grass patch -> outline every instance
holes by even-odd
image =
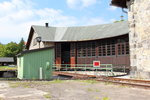
[[[121,85],[118,87],[123,88],[128,88],[130,86],[125,85]]]
[[[22,87],[27,88],[31,88],[36,86],[45,85],[53,84],[65,82],[63,80],[55,79],[57,80],[47,81],[19,81],[13,82],[9,82],[9,86],[12,88]]]
[[[76,80],[78,81],[87,83],[92,84],[100,83],[98,81],[94,80]]]
[[[33,82],[9,82],[10,87],[13,88],[22,87],[27,88],[31,88],[31,84],[33,84]]]
[[[100,90],[99,89],[87,88],[87,91],[92,92],[100,92]]]
[[[102,100],[110,100],[110,98],[108,97],[103,97]]]
[[[10,79],[8,80],[17,80],[19,78],[13,77],[11,78],[0,78],[1,80],[5,79],[4,80]]]
[[[94,97],[95,100],[100,100],[100,98],[98,97]]]
[[[65,81],[58,79],[57,79],[56,80],[48,81],[51,83],[61,83]]]
[[[17,70],[17,67],[13,67],[5,66],[0,66],[0,71],[13,70]]]
[[[106,85],[112,85],[114,83],[108,82],[103,83]]]
[[[42,95],[46,98],[51,98],[53,97],[49,94],[51,93],[46,93],[48,94]]]

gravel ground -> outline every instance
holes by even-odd
[[[104,83],[91,80],[54,80],[52,81],[1,81],[0,84],[0,100],[149,100],[150,94],[150,90],[135,88],[119,85],[115,85],[108,83]]]

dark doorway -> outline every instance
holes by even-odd
[[[70,64],[70,43],[62,43],[61,46],[61,56],[62,54],[61,58],[62,56],[61,60],[62,64]]]

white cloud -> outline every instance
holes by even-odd
[[[29,0],[10,0],[12,1],[2,2],[0,4],[0,32],[0,42],[4,43],[5,42],[1,40],[4,40],[8,42],[13,41],[18,42],[22,37],[26,39],[27,39],[31,25],[44,25],[46,21],[47,22],[52,26],[65,26],[82,25],[89,25],[98,24],[102,24],[108,22],[103,19],[104,18],[98,17],[93,18],[91,17],[83,17],[79,19],[73,16],[64,15],[63,11],[50,8],[35,9],[34,7],[34,3]],[[82,0],[83,3],[84,1],[84,6],[89,6],[93,1],[95,2],[98,0],[92,0],[94,1],[88,0]],[[70,2],[76,2],[71,0]]]
[[[114,6],[113,6],[109,6],[108,10],[113,11],[114,11],[118,8]]]
[[[111,24],[112,23],[116,21],[116,19],[110,19]]]
[[[9,1],[0,3],[0,25],[1,29],[0,36],[0,43],[2,39],[8,39],[11,41],[17,41],[21,39],[21,37],[24,37],[26,40],[31,26],[32,25],[44,25],[45,22],[49,22],[50,25],[64,26],[67,25],[75,25],[76,23],[77,22],[75,17],[69,16],[65,16],[61,10],[57,10],[49,8],[37,9],[35,9],[31,6],[33,6],[33,3],[28,0],[13,0]]]
[[[89,6],[93,5],[99,2],[101,0],[67,0],[67,4],[69,7],[74,9],[85,8]]]
[[[101,17],[95,17],[93,18],[88,18],[84,21],[88,23],[86,23],[87,25],[91,25],[104,24],[108,22],[106,21]]]

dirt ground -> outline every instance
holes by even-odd
[[[88,80],[55,80],[51,81],[0,81],[0,100],[150,100],[150,90],[135,88],[119,85],[114,85],[110,83],[96,82],[98,81]]]

